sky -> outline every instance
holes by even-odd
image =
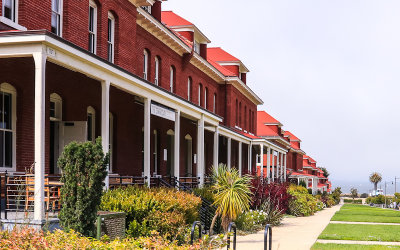
[[[380,172],[387,183],[388,193],[393,192],[394,176],[400,177],[400,65],[400,0],[254,0],[249,2],[236,0],[169,0],[163,3],[163,10],[172,10],[196,25],[212,42],[209,46],[221,47],[241,60],[250,70],[247,79],[248,84],[265,103],[257,109],[266,111],[282,122],[284,130],[289,130],[302,140],[302,149],[317,161],[319,166],[327,167],[334,186],[342,186],[346,192],[352,187],[358,188],[359,192],[367,192],[374,187],[368,180],[371,172],[376,171]],[[400,191],[400,179],[396,183]]]

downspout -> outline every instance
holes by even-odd
[[[230,113],[229,115],[228,113],[227,100],[227,80],[225,80],[225,116],[228,117],[228,114],[229,116],[229,120],[230,118]],[[227,121],[228,119],[226,118],[224,121],[224,125],[227,126],[229,125],[227,125]]]

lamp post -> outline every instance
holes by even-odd
[[[387,207],[386,202],[387,197],[386,199],[386,193],[387,183],[390,183],[390,181],[385,181],[385,209]],[[393,181],[391,183],[393,186]]]
[[[398,192],[397,191],[397,188],[396,190],[397,186],[397,179],[399,179],[400,179],[400,178],[397,178],[395,175],[395,181],[394,182],[395,188],[395,192],[394,193]]]

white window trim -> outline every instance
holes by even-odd
[[[187,97],[188,101],[191,101],[191,97],[192,81],[190,77],[188,78],[187,93]]]
[[[158,87],[159,83],[159,77],[160,61],[159,59],[156,55],[155,60],[155,77],[154,81],[155,85],[157,85]]]
[[[60,29],[59,34],[55,34],[57,35],[61,37],[62,37],[63,31],[63,0],[59,0],[60,6],[60,10],[58,14],[60,15]],[[51,13],[53,12],[52,7],[51,5]]]
[[[205,87],[204,92],[204,108],[207,109],[207,101],[208,91],[207,87]]]
[[[149,55],[147,51],[148,50],[144,50],[143,55],[144,56],[143,59],[143,78],[146,80],[148,80],[148,69]]]
[[[55,117],[50,117],[50,121],[62,121],[62,99],[57,93],[54,93],[50,94],[50,102],[54,102],[56,106],[55,107]]]
[[[115,18],[111,12],[108,12],[107,29],[107,44],[110,45],[112,45],[111,58],[110,62],[114,63],[115,55]],[[111,20],[111,41],[108,40],[108,28],[109,30],[108,24],[108,20]],[[107,51],[108,54],[109,52],[109,47],[108,45]]]
[[[202,86],[203,85],[199,84],[198,91],[198,105],[201,106],[201,92]]]
[[[8,93],[12,95],[12,137],[13,135],[12,148],[13,152],[12,153],[12,168],[0,167],[0,171],[16,171],[16,133],[17,109],[17,103],[16,101],[17,97],[17,93],[15,88],[11,85],[7,83],[1,83],[0,86],[0,91],[3,92]]]
[[[215,114],[216,110],[216,94],[214,94],[213,97],[213,111]]]
[[[94,44],[93,51],[89,51],[91,52],[95,54],[96,54],[97,50],[97,16],[98,9],[96,3],[94,1],[90,0],[89,3],[89,11],[91,6],[94,10],[93,23],[93,32],[90,31],[90,28],[88,33],[93,34],[94,38]],[[90,19],[89,20],[89,25],[90,23]],[[90,18],[90,16],[88,17]],[[90,11],[89,12],[90,14]]]
[[[173,67],[171,65],[170,70],[170,92],[173,92],[174,84],[174,75],[175,71]]]
[[[2,17],[3,17],[8,20],[12,22],[13,23],[18,23],[19,1],[17,0],[13,0],[14,2],[14,9],[12,13],[13,17],[12,19],[9,19],[4,16],[5,10],[5,5],[4,0],[2,2]],[[12,20],[13,19],[15,20]]]
[[[96,121],[96,113],[95,109],[91,106],[88,106],[87,110],[87,114],[91,114],[92,116],[92,129],[91,127],[92,135],[92,142],[95,142],[96,138],[95,137],[96,133],[95,129],[96,125],[95,127]],[[88,124],[87,125],[88,127]],[[87,136],[88,138],[88,135]]]

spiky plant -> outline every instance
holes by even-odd
[[[216,214],[213,219],[211,227],[211,234],[217,217],[222,216],[222,224],[225,232],[230,222],[236,219],[239,214],[249,210],[251,199],[250,182],[252,177],[245,175],[247,176],[240,177],[238,170],[234,168],[228,169],[225,164],[219,164],[218,167],[213,167],[213,175],[212,175],[214,183],[211,187],[215,193],[215,198],[214,205],[217,207]]]
[[[370,182],[374,184],[374,190],[377,190],[377,187],[378,183],[382,181],[382,177],[380,173],[376,172],[373,172],[370,176],[369,178]]]

